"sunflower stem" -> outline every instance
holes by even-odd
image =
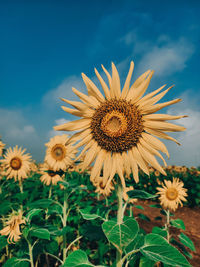
[[[65,188],[64,192],[64,196],[63,211],[63,228],[65,228],[67,223],[67,219],[68,213],[67,214],[68,205],[67,200],[68,196]],[[66,254],[67,250],[66,245],[67,240],[66,239],[66,234],[64,230],[63,237],[63,263],[65,262],[66,258]]]
[[[28,244],[29,251],[30,263],[31,267],[34,267],[33,255],[32,250],[33,252],[33,246],[32,248],[30,241],[29,243],[28,239],[26,239]]]
[[[118,181],[117,190],[116,194],[117,192],[118,203],[117,220],[118,225],[123,223],[123,188],[120,181]],[[122,251],[118,249],[116,252],[116,267],[122,267],[121,261],[122,259]]]
[[[19,180],[19,185],[20,191],[23,195],[23,184],[21,180]]]
[[[167,240],[169,244],[170,241],[170,235],[169,231],[170,225],[170,213],[169,208],[166,212],[167,218],[165,227],[167,232]]]

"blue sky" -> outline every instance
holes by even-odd
[[[199,140],[200,128],[199,118],[200,114],[199,102],[200,98],[199,73],[200,52],[199,48],[200,38],[200,6],[199,1],[130,1],[78,1],[51,0],[7,1],[0,0],[0,89],[1,93],[0,102],[0,135],[7,146],[22,145],[38,161],[42,161],[45,153],[45,144],[54,133],[52,127],[62,121],[76,119],[64,112],[60,107],[63,103],[58,97],[65,97],[69,99],[75,99],[71,89],[72,86],[84,91],[84,85],[81,79],[81,71],[95,81],[94,66],[100,71],[102,63],[109,70],[112,60],[116,65],[123,83],[128,71],[131,59],[135,62],[135,71],[133,79],[149,68],[154,69],[155,74],[149,87],[149,91],[157,88],[166,83],[170,85],[175,84],[175,88],[171,90],[165,98],[167,100],[180,96],[184,101],[176,106],[169,108],[165,112],[176,114],[186,114],[190,117],[179,122],[187,127],[187,132],[176,135],[183,144],[180,148],[174,144],[166,143],[172,158],[167,163],[200,166],[200,144]]]

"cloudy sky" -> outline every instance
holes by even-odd
[[[122,83],[125,79],[132,59],[135,63],[133,80],[143,72],[150,68],[156,70],[147,93],[165,84],[175,86],[164,99],[166,101],[180,96],[184,101],[163,111],[166,113],[175,114],[185,114],[190,116],[179,121],[180,124],[188,127],[186,132],[173,135],[183,144],[179,147],[175,144],[166,142],[171,156],[167,163],[177,165],[200,166],[200,144],[199,140],[200,132],[200,77],[199,73],[200,51],[200,2],[195,0],[185,1],[168,1],[112,0],[108,1],[80,0],[69,1],[59,0],[23,0],[0,0],[0,134],[4,143],[8,146],[21,145],[38,161],[42,161],[45,153],[45,143],[54,135],[53,126],[67,121],[77,119],[66,113],[59,107],[63,104],[59,97],[64,97],[72,100],[76,99],[71,89],[72,86],[85,93],[85,87],[81,78],[81,71],[96,82],[94,71],[95,66],[101,73],[101,63],[110,71],[111,62],[115,63],[119,71]]]

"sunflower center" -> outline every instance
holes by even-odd
[[[170,200],[174,200],[178,197],[178,193],[177,189],[173,188],[168,188],[166,192],[166,197]]]
[[[18,157],[14,157],[10,162],[10,164],[11,168],[15,170],[19,170],[21,168],[22,164],[21,158],[20,160]]]
[[[122,99],[111,99],[113,100],[108,100],[101,104],[101,106],[97,108],[92,118],[91,123],[91,132],[93,137],[100,147],[108,151],[115,152],[121,152],[126,151],[130,149],[137,144],[143,130],[143,123],[142,116],[139,111],[137,107],[129,101]]]
[[[56,174],[54,171],[50,170],[49,169],[48,174],[50,177],[54,177]]]
[[[108,136],[112,137],[116,137],[120,136],[126,131],[127,127],[127,122],[125,117],[122,113],[115,111],[110,112],[112,113],[107,113],[103,119],[102,118],[101,127],[102,131]]]
[[[51,153],[52,157],[56,160],[60,161],[64,159],[66,154],[66,149],[64,145],[60,144],[57,144],[52,148]]]

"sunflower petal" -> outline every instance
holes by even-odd
[[[132,75],[134,68],[134,62],[132,61],[131,60],[129,72],[126,79],[124,86],[122,90],[121,96],[122,98],[126,98],[130,85],[130,83]]]

